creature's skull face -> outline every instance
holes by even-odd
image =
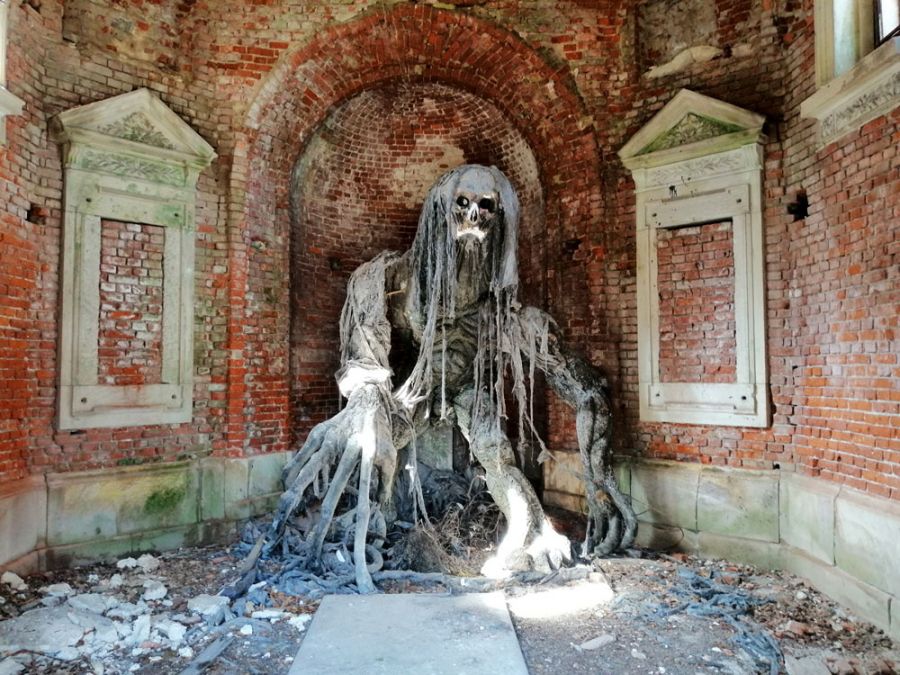
[[[458,181],[455,192],[452,196],[451,209],[456,230],[456,238],[473,237],[480,241],[484,239],[500,217],[502,206],[494,176],[488,171],[480,167],[465,171]]]

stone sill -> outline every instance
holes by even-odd
[[[6,137],[4,118],[9,115],[20,115],[24,108],[25,102],[10,92],[2,85],[0,85],[0,144],[5,143]]]
[[[828,143],[860,127],[868,121],[893,109],[900,101],[900,36],[891,39],[864,57],[849,71],[827,83],[801,104],[800,117],[819,120],[820,140],[824,143]]]

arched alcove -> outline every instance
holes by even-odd
[[[521,237],[519,249],[523,297],[533,303],[542,303],[543,201],[536,159],[525,138],[493,103],[459,88],[433,82],[394,81],[359,93],[336,109],[312,136],[293,170],[291,193],[291,393],[295,432],[302,437],[310,426],[337,412],[338,398],[333,374],[339,365],[338,321],[348,277],[357,266],[383,250],[405,251],[412,242],[424,196],[434,181],[447,170],[465,163],[495,165],[505,172],[516,187],[521,203]]]
[[[528,250],[528,236],[537,237],[545,251],[561,250],[562,242],[600,225],[601,203],[599,150],[588,118],[567,72],[551,66],[519,38],[497,26],[464,13],[405,3],[331,28],[285,56],[260,85],[248,107],[244,130],[236,137],[230,192],[230,246],[228,412],[229,452],[253,453],[282,449],[338,404],[331,375],[338,346],[334,325],[310,343],[305,359],[318,361],[318,376],[300,372],[293,353],[291,279],[305,273],[292,250],[292,196],[298,171],[307,173],[308,189],[336,190],[342,201],[321,199],[323,223],[347,218],[348,189],[359,190],[359,181],[342,178],[338,187],[319,186],[309,165],[319,145],[335,143],[334,125],[355,115],[357,141],[395,153],[407,163],[385,167],[374,185],[401,185],[384,192],[398,202],[389,219],[395,226],[390,235],[359,226],[344,233],[353,245],[340,249],[340,238],[312,253],[318,266],[305,275],[321,289],[321,302],[332,308],[342,302],[344,281],[354,266],[385,247],[405,248],[411,239],[422,195],[434,179],[448,167],[467,161],[492,163],[509,172],[519,191],[542,193],[541,205],[530,207],[540,232],[527,232],[519,244],[524,276],[541,277],[541,284],[587,283],[575,267],[550,276],[538,250]],[[394,123],[394,139],[376,139],[364,115],[371,106],[403,119],[403,111],[391,97],[406,101],[405,130]],[[544,304],[566,328],[576,294],[546,292],[538,288],[525,299]],[[416,155],[416,139],[433,137],[455,150],[446,158]],[[516,154],[515,147],[528,148],[533,158],[527,182]],[[491,132],[509,140],[507,146],[465,142]],[[303,387],[317,404],[302,412],[292,391]],[[454,113],[444,120],[427,113],[427,99]],[[341,172],[362,166],[351,151]],[[357,202],[370,207],[375,193]],[[468,110],[475,118],[466,121],[458,110]],[[421,118],[438,127],[415,126]],[[374,213],[370,208],[361,220],[364,225]],[[318,311],[319,295],[309,295]],[[354,144],[348,134],[339,143]],[[294,310],[298,322],[309,320]],[[476,122],[487,126],[475,134]],[[370,175],[383,170],[373,164]],[[304,419],[293,421],[291,411]]]

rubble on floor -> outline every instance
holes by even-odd
[[[669,674],[786,672],[792,675],[827,673],[846,675],[884,675],[900,671],[900,653],[886,636],[793,576],[720,561],[699,560],[682,554],[660,555],[634,550],[627,556],[599,560],[590,565],[524,581],[511,580],[502,585],[530,674],[568,672]],[[318,601],[262,581],[233,603],[218,593],[240,576],[240,549],[203,548],[121,559],[118,563],[44,573],[22,578],[10,573],[0,576],[0,675],[36,672],[111,675],[130,673],[288,673]],[[381,584],[385,592],[444,592],[479,585],[474,581],[450,584],[438,574],[398,576]]]

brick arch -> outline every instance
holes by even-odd
[[[515,35],[466,13],[404,3],[386,11],[382,8],[354,21],[332,27],[312,41],[285,55],[275,69],[259,84],[237,140],[231,183],[230,353],[243,352],[245,358],[233,360],[229,367],[229,449],[257,452],[284,449],[289,433],[286,315],[289,271],[290,179],[293,166],[315,131],[335,108],[361,92],[401,81],[438,82],[464,90],[493,103],[524,136],[535,155],[544,192],[544,215],[549,251],[557,243],[591,229],[601,219],[600,152],[581,102],[566,71],[553,68]],[[562,300],[551,308],[564,315],[566,302]]]

